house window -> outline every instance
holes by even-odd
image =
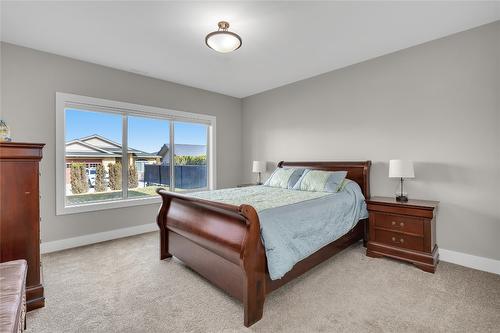
[[[215,117],[171,110],[60,93],[56,93],[57,162],[57,214],[64,214],[152,203],[161,201],[156,191],[160,187],[170,191],[184,192],[211,189],[215,188]]]

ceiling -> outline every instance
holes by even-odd
[[[448,35],[500,19],[500,2],[283,2],[153,2],[145,1],[123,2],[112,1],[64,2],[19,2],[1,1],[1,40],[7,42],[149,76],[238,97],[244,97]],[[208,48],[204,42],[205,34],[215,30],[219,20],[228,20],[231,25],[230,30],[242,36],[243,44],[239,50],[226,54],[220,54]]]

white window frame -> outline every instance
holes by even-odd
[[[170,121],[170,142],[173,143],[173,127],[174,121],[201,123],[208,124],[208,149],[207,154],[208,176],[208,185],[207,190],[216,189],[216,116],[174,110],[97,98],[59,92],[56,92],[56,215],[62,215],[117,208],[160,203],[162,199],[158,196],[139,198],[126,198],[113,201],[105,201],[66,206],[66,173],[65,150],[65,109],[69,107],[92,111],[123,114],[122,133],[122,146],[124,150],[128,148],[127,143],[128,136],[127,123],[127,116],[139,116],[164,119]],[[127,185],[128,171],[128,161],[122,169],[123,173],[122,183]],[[125,197],[128,186],[122,186]],[[126,150],[122,157],[127,161]],[[174,168],[170,168],[172,175]],[[171,182],[176,180],[171,177]]]

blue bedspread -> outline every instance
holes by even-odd
[[[350,181],[342,191],[314,199],[279,207],[264,210],[258,213],[261,224],[261,235],[265,247],[270,278],[274,280],[280,278],[293,268],[295,264],[330,243],[344,235],[354,227],[360,219],[368,218],[368,214],[364,197],[358,185]]]
[[[269,273],[272,280],[280,278],[293,268],[295,264],[350,231],[357,223],[361,219],[367,218],[368,215],[364,198],[359,185],[351,181],[347,181],[344,188],[337,193],[311,192],[262,186],[258,186],[191,193],[190,195],[201,198],[235,205],[244,204],[251,204],[257,210],[261,226],[261,235],[266,252]]]

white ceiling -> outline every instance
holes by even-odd
[[[91,2],[17,2],[3,1],[1,5],[1,39],[7,42],[204,89],[238,97],[243,97],[346,66],[500,19],[500,2],[235,2],[152,2],[146,1],[124,2],[109,1]],[[204,39],[206,34],[216,29],[218,20],[228,20],[231,25],[230,30],[242,36],[243,44],[239,50],[228,54],[219,54],[205,46]]]

